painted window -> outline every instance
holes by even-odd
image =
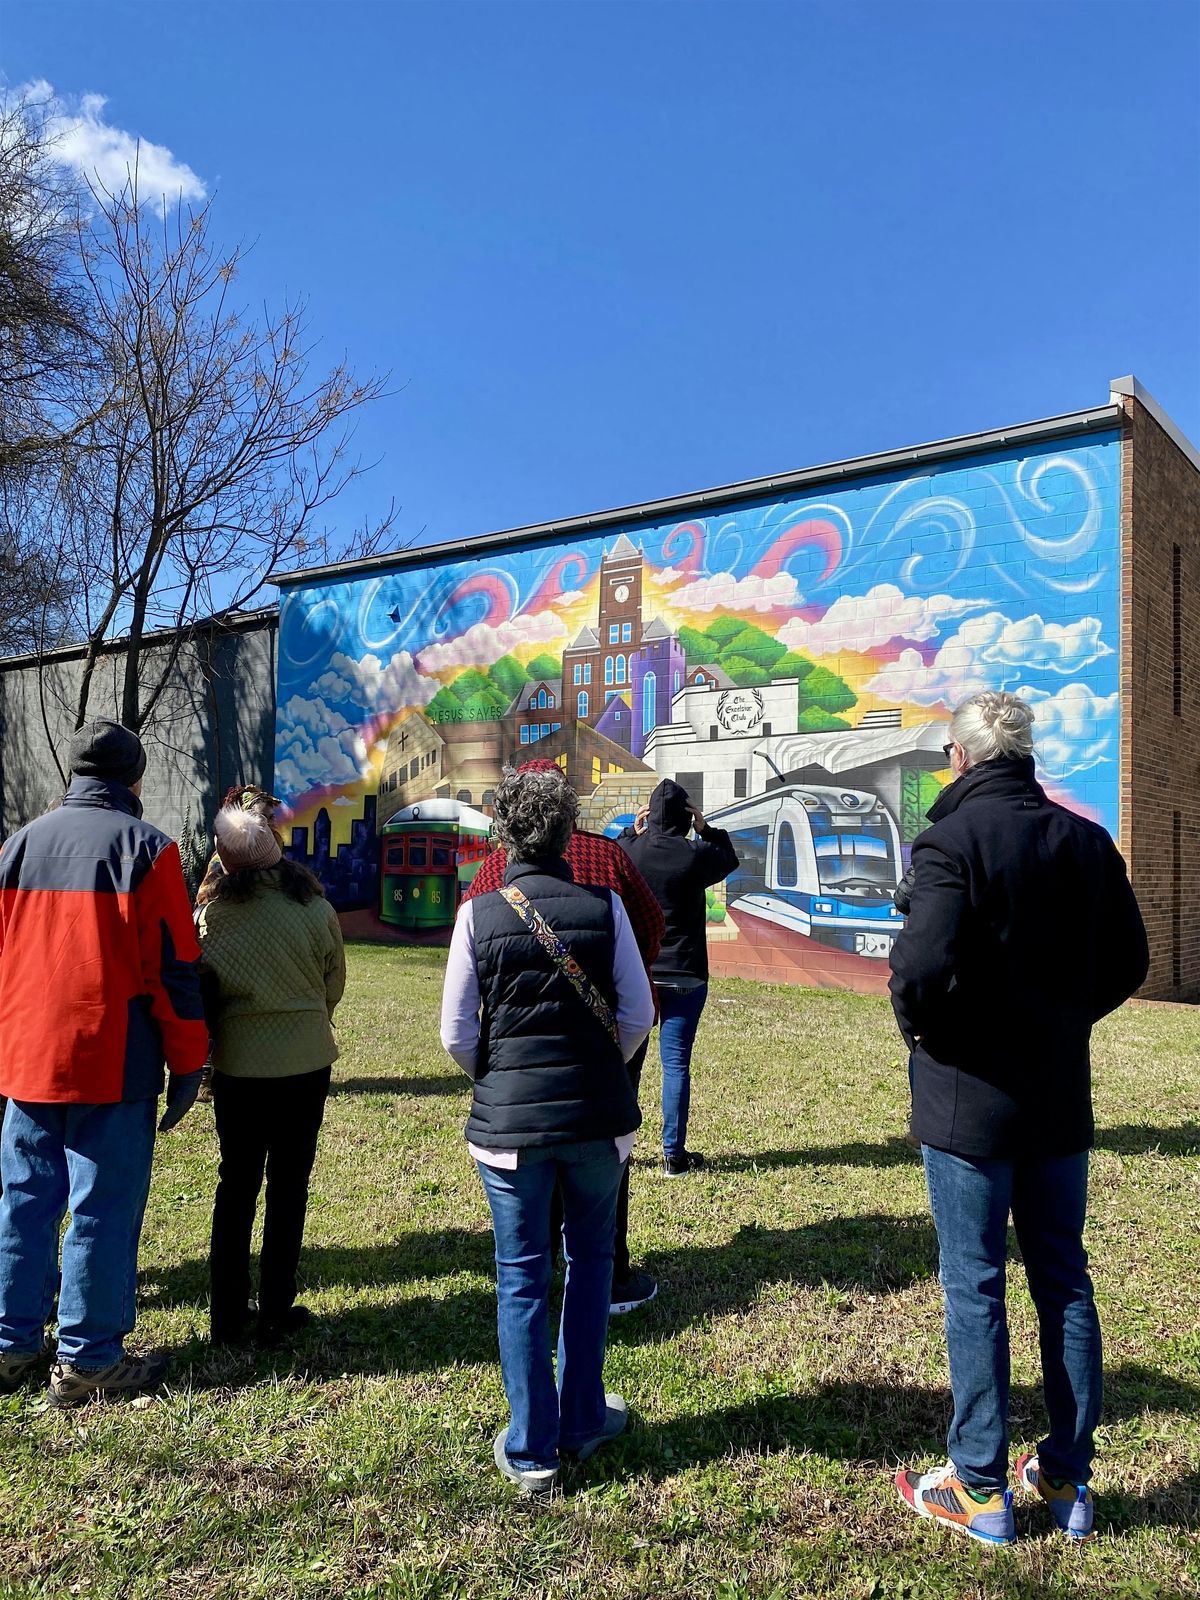
[[[582,691],[578,698],[578,709],[577,713],[580,719],[586,719],[589,714],[589,697],[587,691]]]
[[[583,671],[582,664],[576,662],[574,669],[573,681],[575,686],[579,686],[583,680]]]
[[[626,659],[624,655],[619,655],[616,657],[615,670],[615,681],[619,684],[626,682]]]
[[[591,766],[591,772],[593,785],[599,785],[602,775],[600,758],[593,756]]]
[[[457,794],[456,798],[460,802],[468,804],[472,804],[472,799],[471,792],[467,789],[461,789]]]
[[[620,627],[618,624],[611,624],[609,628],[609,643],[614,644],[619,641]]]
[[[547,723],[543,723],[541,726],[541,737],[547,737],[551,731],[551,725]]]
[[[622,625],[622,642],[627,643],[631,642],[632,638],[632,625],[629,621]]]
[[[531,695],[528,702],[528,707],[531,711],[536,708],[536,695]]]
[[[552,692],[547,695],[547,704],[550,709],[555,708],[555,696]]]
[[[609,656],[605,660],[605,684],[610,685],[614,682],[613,669],[613,657]]]
[[[656,674],[648,671],[643,681],[643,704],[642,709],[643,733],[647,733],[655,726],[656,718],[655,698],[656,694]]]
[[[544,709],[547,705],[547,691],[543,688],[539,690],[537,697],[537,708]]]
[[[590,662],[585,664],[584,671],[584,683],[590,686],[592,679],[592,667]]]
[[[738,768],[734,774],[734,794],[735,798],[742,798],[746,797],[747,791],[747,771],[743,768]]]
[[[521,744],[526,745],[530,742],[529,739],[530,730],[528,725],[522,724],[520,727],[520,740]]]
[[[673,676],[673,693],[679,693],[681,678],[680,672],[676,670]]]
[[[782,820],[779,827],[779,839],[777,851],[777,880],[779,888],[794,888],[798,881],[798,858],[794,831],[791,823]]]

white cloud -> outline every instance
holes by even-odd
[[[1036,757],[1048,777],[1062,781],[1075,773],[1114,759],[1114,747],[1119,724],[1117,692],[1104,696],[1096,695],[1086,683],[1074,682],[1057,689],[1053,695],[1041,690],[1024,687],[1015,692],[1033,706],[1035,715],[1033,732]]]
[[[775,636],[790,649],[804,650],[816,655],[828,655],[843,651],[866,653],[878,649],[894,639],[928,640],[938,634],[943,620],[962,616],[984,608],[985,601],[956,600],[945,594],[927,596],[907,595],[895,584],[879,584],[862,596],[840,595],[819,620],[810,622],[800,617],[790,618]]]
[[[764,612],[797,605],[801,600],[795,578],[783,571],[767,578],[751,573],[739,579],[727,572],[690,581],[670,594],[670,606],[680,610],[707,611],[725,609],[735,613],[746,611]],[[655,576],[662,582],[662,573]]]
[[[368,764],[366,747],[358,729],[320,698],[309,700],[295,695],[277,709],[276,772],[285,798],[297,795],[317,786],[347,784],[359,781],[365,774]]]
[[[105,120],[106,97],[95,93],[83,94],[75,104],[56,94],[51,84],[40,79],[13,90],[13,98],[25,98],[44,108],[46,130],[52,142],[52,155],[57,162],[87,180],[96,181],[111,193],[120,191],[136,166],[140,195],[150,203],[203,200],[208,192],[202,179],[166,147],[139,137]]]
[[[439,684],[419,673],[410,653],[405,650],[394,654],[385,665],[376,654],[368,654],[358,661],[338,651],[332,656],[329,668],[312,685],[312,691],[328,700],[361,706],[367,711],[389,714],[426,705],[436,694]]]
[[[423,673],[433,673],[460,666],[484,668],[493,664],[519,647],[567,640],[567,629],[554,613],[547,611],[534,614],[524,613],[497,625],[477,623],[452,641],[432,645],[419,652],[418,665]]]
[[[1100,638],[1101,625],[1098,618],[1083,618],[1071,624],[1046,623],[1038,614],[1014,621],[996,611],[964,621],[956,633],[942,644],[928,665],[919,650],[906,647],[867,684],[868,691],[886,698],[926,705],[942,704],[949,708],[972,694],[988,689],[1012,688],[1013,679],[1022,671],[1047,670],[1064,675],[1078,672],[1112,651]]]

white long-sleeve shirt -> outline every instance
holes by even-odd
[[[478,1064],[481,999],[476,959],[472,900],[461,906],[454,927],[443,992],[440,1032],[442,1044],[465,1073],[474,1078]],[[615,1018],[623,1059],[628,1062],[648,1035],[655,1019],[653,997],[638,947],[620,897],[612,891],[602,891],[611,894],[615,937],[613,975],[616,992]],[[490,1165],[516,1167],[518,1152],[484,1150],[471,1146],[471,1154]],[[615,1141],[623,1160],[635,1141],[632,1133]]]

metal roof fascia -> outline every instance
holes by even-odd
[[[225,618],[218,615],[203,619],[198,624],[185,624],[185,630],[196,636],[211,632],[249,632],[276,625],[278,617],[278,603],[271,604]],[[88,645],[84,642],[62,645],[42,653],[32,652],[0,657],[0,671],[16,670],[48,663],[82,658],[87,655]],[[174,637],[180,630],[176,628],[164,628],[143,635],[142,648],[150,648]],[[99,652],[102,656],[117,653],[128,647],[128,636],[116,636],[101,643]]]
[[[288,572],[271,572],[266,580],[281,588],[337,576],[345,578],[508,545],[568,536],[655,516],[819,483],[873,475],[896,466],[943,459],[956,455],[983,452],[996,447],[1098,431],[1122,424],[1124,413],[1116,404],[1027,423],[846,460],[583,515],[488,533],[405,550]]]

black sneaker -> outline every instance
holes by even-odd
[[[256,1342],[262,1347],[275,1348],[287,1338],[303,1330],[312,1321],[312,1314],[308,1307],[296,1303],[278,1316],[266,1318],[260,1313],[255,1336]]]
[[[658,1293],[658,1281],[644,1271],[635,1271],[626,1279],[619,1281],[614,1279],[611,1290],[610,1316],[622,1315],[636,1310],[652,1301]]]
[[[706,1164],[704,1156],[696,1152],[686,1151],[681,1155],[664,1157],[664,1172],[666,1176],[674,1178],[684,1176],[693,1171],[704,1168]]]

